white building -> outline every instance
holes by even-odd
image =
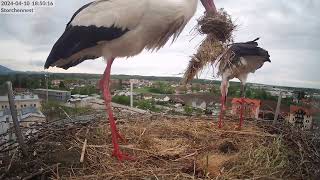
[[[205,110],[207,108],[207,104],[206,101],[205,101],[198,99],[193,99],[191,103],[191,106],[194,108]]]
[[[312,129],[313,125],[313,117],[310,110],[306,108],[302,107],[294,106],[290,106],[290,115],[288,121],[295,126],[301,128],[305,130],[309,130]]]
[[[40,109],[41,107],[41,101],[37,95],[17,95],[14,97],[15,103],[15,108],[16,106],[17,110],[21,110],[23,108],[31,107],[35,107],[36,109]],[[8,96],[0,96],[0,110],[8,109],[9,107]]]

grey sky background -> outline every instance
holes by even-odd
[[[217,8],[223,8],[232,15],[233,20],[239,25],[235,35],[235,41],[248,41],[260,37],[260,46],[268,50],[271,56],[272,63],[267,63],[254,74],[249,74],[249,82],[279,85],[320,88],[320,50],[320,11],[320,0],[315,0],[225,0],[215,0]],[[54,43],[60,36],[64,30],[66,24],[74,12],[90,0],[70,0],[66,1],[56,0],[56,6],[52,8],[37,9],[36,13],[32,15],[0,15],[0,64],[15,70],[28,71],[43,71],[43,65]],[[170,76],[179,76],[186,68],[191,55],[195,53],[198,46],[204,38],[203,36],[195,37],[191,31],[196,23],[196,19],[203,14],[204,10],[200,3],[196,15],[189,23],[182,34],[174,44],[167,44],[163,49],[154,53],[144,52],[133,58],[116,60],[111,73],[116,74]],[[87,61],[78,66],[65,71],[61,69],[51,68],[49,72],[86,73],[102,74],[106,65],[101,58],[93,61]],[[213,70],[209,68],[204,70],[200,77],[212,79]]]

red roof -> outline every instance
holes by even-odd
[[[246,98],[242,99],[244,100],[246,104],[253,104],[257,107],[259,107],[261,105],[261,101],[257,99],[251,99]],[[241,98],[233,98],[232,100],[232,104],[239,104],[241,102]]]
[[[312,113],[311,109],[303,107],[291,105],[290,108],[290,112],[291,114],[300,110],[303,110],[307,115],[311,115]]]

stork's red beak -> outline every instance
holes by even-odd
[[[214,0],[201,0],[202,5],[203,5],[206,10],[207,13],[211,13],[216,14],[217,12],[216,5],[215,7]]]

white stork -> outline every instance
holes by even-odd
[[[262,67],[265,62],[271,62],[269,52],[259,47],[257,42],[260,38],[255,39],[255,40],[243,43],[235,43],[230,45],[226,52],[222,54],[222,55],[218,61],[220,62],[218,75],[222,75],[221,90],[221,111],[219,117],[219,128],[223,127],[222,126],[222,119],[225,109],[226,109],[225,104],[226,103],[229,84],[229,80],[236,78],[240,80],[241,84],[240,97],[241,95],[241,108],[239,128],[240,130],[243,122],[244,99],[245,87],[247,79],[249,73],[254,73],[258,69]]]
[[[182,31],[197,9],[198,0],[97,0],[85,5],[75,12],[70,21],[67,25],[65,31],[55,44],[52,49],[45,64],[45,68],[54,67],[54,66],[66,69],[77,65],[86,60],[102,57],[106,60],[107,64],[106,68],[100,83],[107,111],[109,118],[112,135],[112,141],[114,149],[113,154],[120,160],[128,159],[128,156],[122,153],[119,148],[118,141],[122,139],[117,129],[111,106],[111,97],[109,89],[111,66],[115,58],[120,57],[129,57],[139,54],[143,49],[152,50],[157,50],[164,46],[172,36],[174,41]],[[213,0],[200,0],[208,13],[218,13]]]

